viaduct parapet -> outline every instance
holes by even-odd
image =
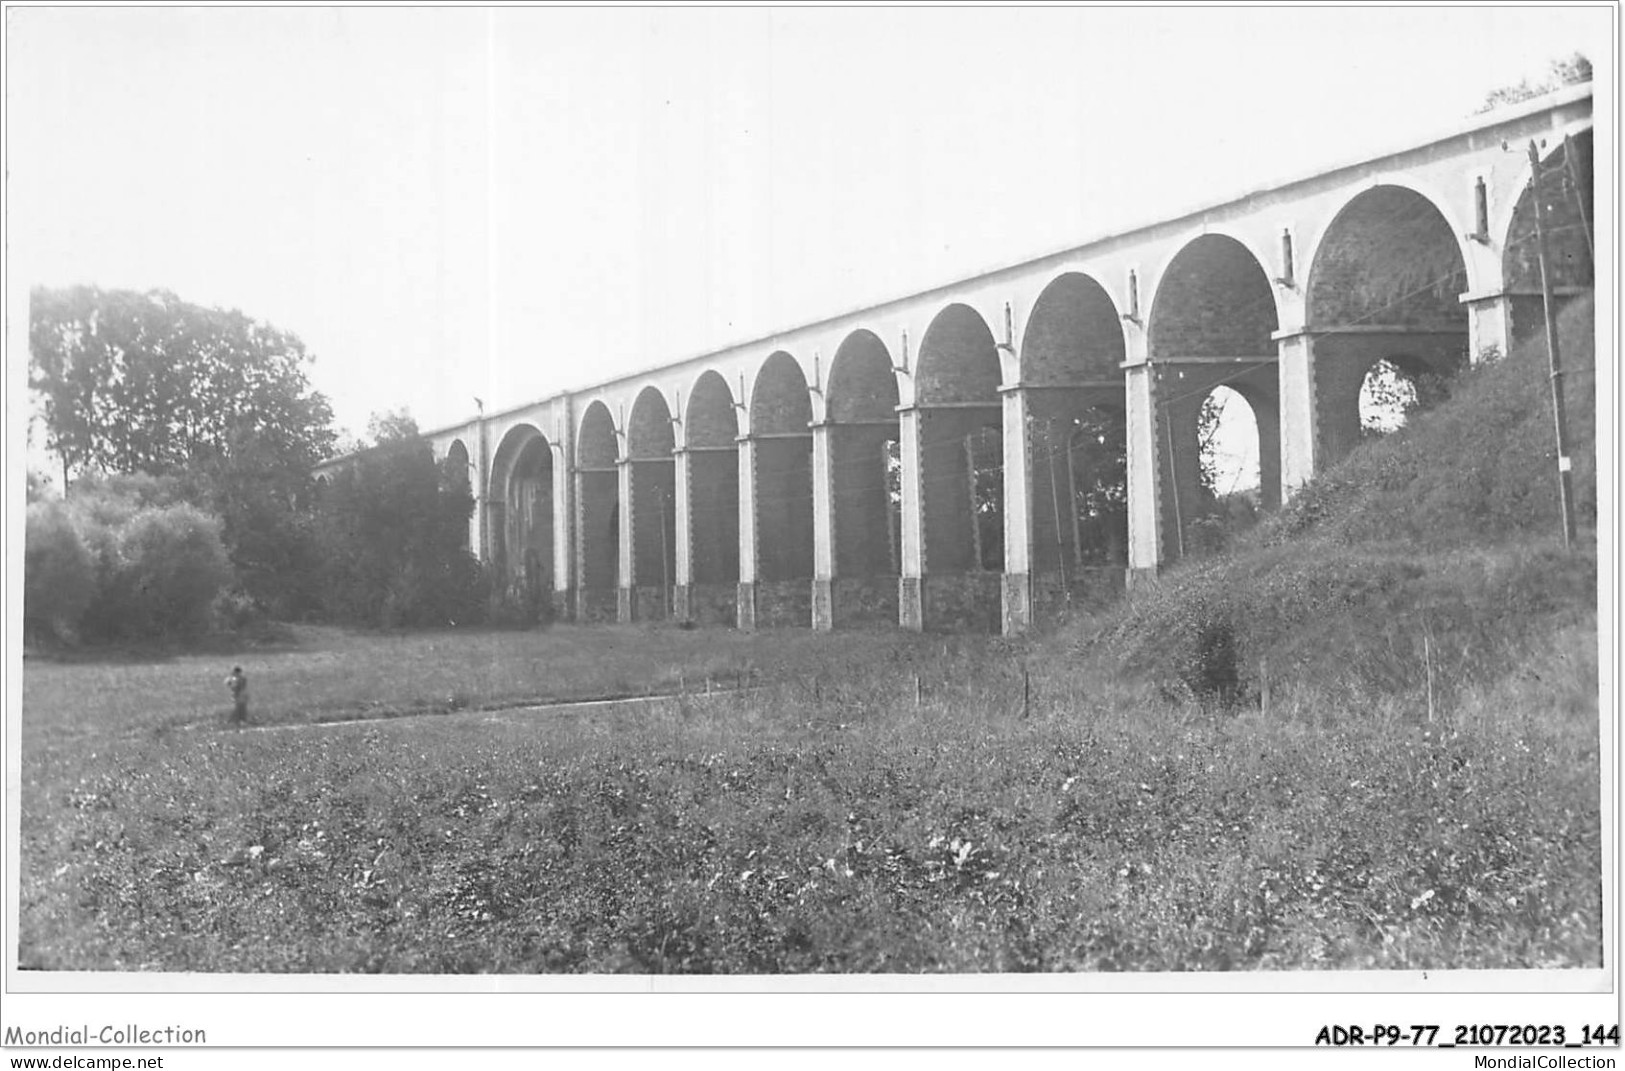
[[[751,627],[879,625],[1020,632],[1080,600],[1107,596],[1192,553],[1213,494],[1202,481],[1197,419],[1205,398],[1223,386],[1244,398],[1257,424],[1261,508],[1273,509],[1360,440],[1360,387],[1380,360],[1414,376],[1447,375],[1541,330],[1540,280],[1535,258],[1529,141],[1544,153],[1545,207],[1559,296],[1591,287],[1592,95],[1588,84],[1478,117],[1425,142],[937,288],[424,433],[437,455],[475,494],[468,546],[517,588],[551,600],[559,617],[583,621],[680,620]]]

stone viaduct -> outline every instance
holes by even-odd
[[[1051,618],[1072,599],[1104,596],[1179,559],[1203,499],[1196,430],[1202,401],[1222,384],[1246,399],[1257,423],[1263,508],[1273,508],[1359,440],[1358,392],[1370,368],[1383,359],[1412,374],[1448,373],[1542,329],[1527,144],[1542,145],[1549,235],[1559,296],[1590,287],[1592,89],[1586,84],[1467,121],[1424,142],[887,303],[883,303],[424,433],[450,474],[470,481],[476,502],[468,546],[516,585],[552,602],[558,617],[583,621],[686,620],[743,627],[880,625],[1017,632]]]

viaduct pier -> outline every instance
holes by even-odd
[[[1542,330],[1528,144],[1542,152],[1545,221],[1559,296],[1591,286],[1592,90],[1586,84],[1468,120],[1425,141],[957,282],[423,433],[450,473],[468,480],[476,503],[467,545],[514,584],[550,598],[559,618],[586,621],[690,620],[702,624],[1025,631],[1077,599],[1110,594],[1185,556],[1203,504],[1197,421],[1204,399],[1222,386],[1244,398],[1257,424],[1261,508],[1274,508],[1359,441],[1359,389],[1379,360],[1414,376],[1450,374]]]

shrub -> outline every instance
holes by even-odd
[[[474,503],[466,486],[444,487],[428,444],[416,439],[390,440],[335,475],[330,489],[320,499],[314,528],[321,555],[324,583],[323,602],[328,615],[335,620],[389,628],[436,627],[481,620],[487,599],[479,565],[462,546]]]
[[[401,564],[386,587],[380,609],[378,623],[386,628],[439,627],[482,623],[486,615],[486,582],[479,563],[468,554],[429,561],[409,560]]]
[[[263,615],[257,601],[241,588],[236,586],[220,591],[211,604],[210,613],[215,628],[222,631],[235,632],[260,623]]]
[[[207,632],[211,623],[211,606],[232,575],[221,538],[219,520],[185,504],[137,510],[117,532],[115,565],[98,599],[96,628],[111,637],[193,637]]]
[[[35,504],[29,508],[25,589],[25,610],[31,637],[97,641],[195,636],[209,630],[214,621],[213,605],[232,576],[216,517],[174,499],[171,484],[149,478],[86,481],[65,501]]]
[[[53,639],[71,642],[76,639],[83,616],[96,594],[96,580],[93,556],[75,528],[68,509],[61,500],[32,503],[27,509],[24,587],[25,633],[36,642]]]
[[[548,598],[522,585],[499,587],[492,585],[486,615],[488,622],[498,627],[523,629],[550,624],[552,619],[552,606]]]
[[[1210,500],[1206,508],[1186,524],[1186,553],[1193,558],[1209,557],[1225,552],[1258,523],[1258,508],[1251,493],[1237,493]]]

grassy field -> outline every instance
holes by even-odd
[[[287,727],[243,732],[218,727],[225,666],[189,659],[139,665],[29,663],[25,672],[20,962],[28,968],[226,971],[519,972],[910,972],[1574,966],[1601,962],[1595,660],[1581,653],[1561,679],[1515,675],[1459,703],[1448,726],[1369,711],[1215,715],[1082,675],[1053,651],[980,639],[558,628],[548,632],[393,638],[311,630],[290,649],[244,657],[263,718]],[[659,689],[749,667],[760,687],[749,693],[547,714],[477,707],[552,696]],[[316,725],[335,711],[432,709],[443,693],[463,697],[461,713]],[[1034,663],[1033,702],[1022,717],[1022,656]],[[1551,637],[1552,652],[1589,649],[1578,633]]]
[[[969,636],[566,627],[540,632],[369,635],[301,628],[282,646],[150,661],[28,661],[24,675],[20,963],[30,968],[324,972],[862,972],[1574,967],[1601,965],[1601,832],[1592,302],[1579,298],[1562,313],[1581,538],[1574,551],[1556,544],[1549,382],[1538,345],[1465,373],[1447,402],[1395,435],[1363,445],[1219,557],[1186,563],[1116,606],[1023,644]],[[238,662],[249,672],[256,730],[226,730],[224,674]],[[547,701],[677,692],[671,701],[527,711]]]
[[[634,627],[571,627],[545,631],[499,631],[380,634],[311,626],[290,626],[282,641],[230,652],[147,658],[29,659],[24,677],[25,737],[49,741],[92,732],[188,728],[220,723],[232,705],[223,682],[233,665],[242,665],[249,678],[252,718],[259,725],[448,713],[464,709],[693,690],[732,688],[777,679],[838,675],[839,666],[877,653],[900,665],[951,655],[965,643],[962,639],[909,637],[899,633],[816,635],[804,632],[748,634],[729,631]]]

